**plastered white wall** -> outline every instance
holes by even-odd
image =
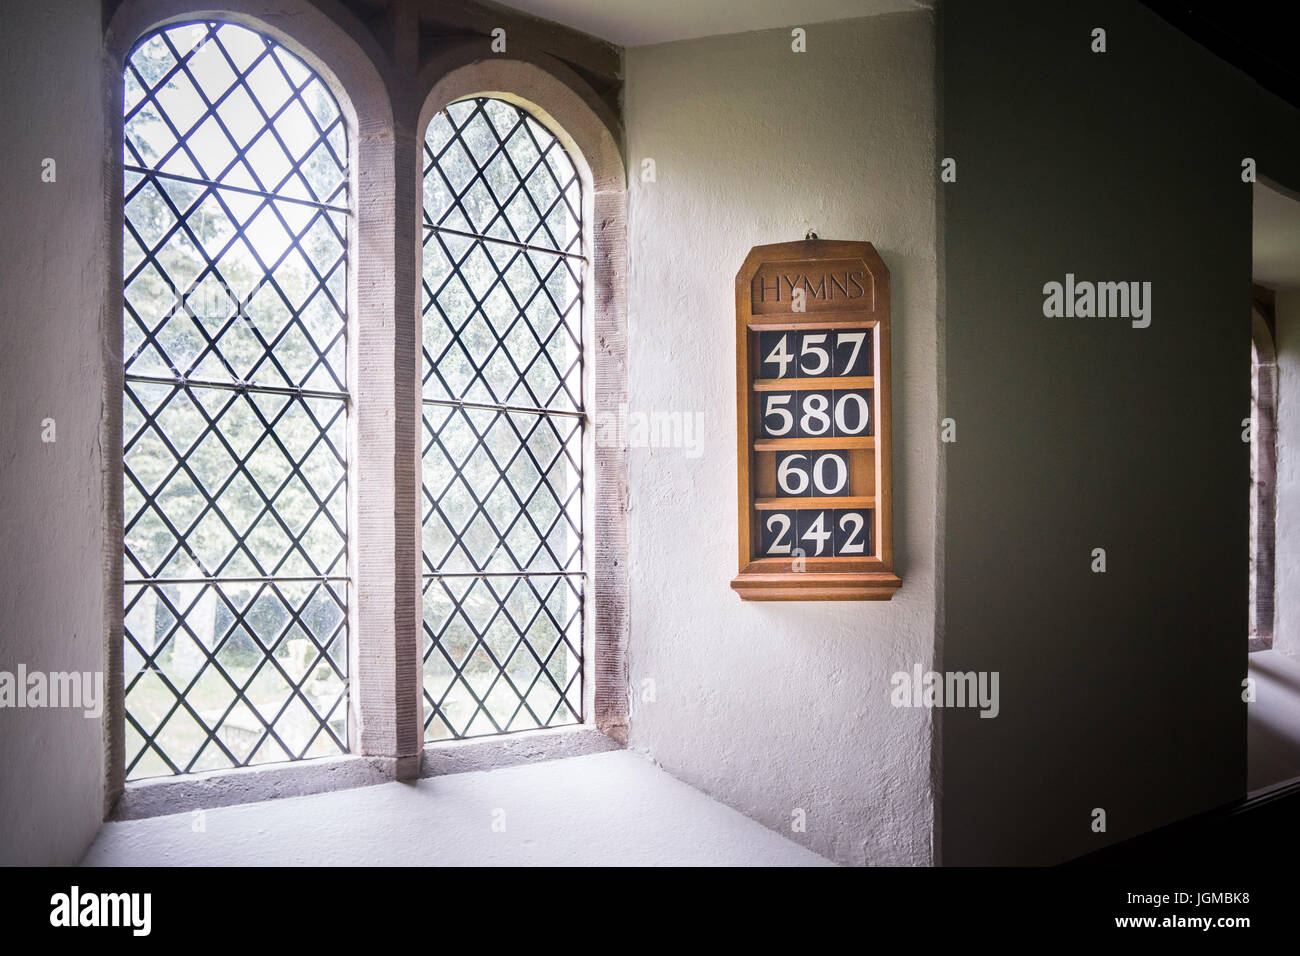
[[[629,532],[631,744],[675,775],[823,855],[849,864],[923,864],[932,862],[931,713],[889,705],[890,674],[932,661],[934,651],[937,430],[934,30],[930,13],[917,12],[807,27],[807,53],[792,53],[790,30],[766,31],[627,50],[625,106],[630,184],[629,413],[678,412],[703,415],[703,440],[695,457],[682,448],[631,447]],[[895,550],[903,587],[890,602],[742,602],[729,587],[736,565],[736,498],[734,276],[751,246],[803,238],[810,228],[825,239],[871,240],[892,272]],[[791,832],[795,808],[806,811],[807,832]],[[639,181],[646,158],[655,162],[656,182]]]
[[[1300,661],[1300,291],[1278,292],[1275,303],[1278,398],[1276,430],[1277,460],[1275,561],[1275,600],[1274,649]]]
[[[105,259],[100,14],[98,0],[59,0],[48,3],[0,3],[0,38],[10,38],[0,65],[0,174],[5,184],[0,216],[0,510],[0,671],[103,671],[102,497],[99,435],[103,382],[100,321],[107,271]],[[75,864],[99,827],[103,797],[102,722],[72,710],[4,708],[0,716],[0,864]],[[54,158],[56,182],[41,182],[42,161]],[[55,420],[55,443],[43,443],[41,422]]]

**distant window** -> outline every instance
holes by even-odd
[[[1257,306],[1253,316],[1251,396],[1251,427],[1250,568],[1249,635],[1252,650],[1272,648],[1275,595],[1275,531],[1277,462],[1276,439],[1277,370],[1273,340],[1266,320]]]
[[[319,76],[273,40],[232,23],[200,22],[168,27],[141,39],[125,69],[124,404],[125,753],[127,778],[201,771],[345,752],[347,668],[346,256],[349,213],[346,132],[338,104]]]
[[[425,136],[423,338],[424,357],[423,420],[424,683],[427,740],[480,736],[582,721],[584,567],[582,541],[584,405],[581,324],[584,269],[580,181],[572,162],[555,136],[520,107],[498,99],[476,98],[453,103],[433,118]]]

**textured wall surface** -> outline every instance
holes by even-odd
[[[100,326],[105,277],[100,15],[97,0],[61,0],[45,4],[0,4],[0,38],[10,39],[0,69],[0,161],[6,196],[0,208],[0,287],[3,291],[0,330],[0,542],[0,671],[103,671],[101,453],[99,438],[103,381]],[[100,720],[86,718],[79,709],[5,709],[0,719],[0,863],[74,864],[93,837],[102,814],[103,749]],[[55,159],[56,182],[41,181],[42,160]],[[41,422],[54,418],[56,442],[43,444]]]
[[[704,423],[697,455],[679,446],[630,449],[631,746],[646,752],[671,773],[826,856],[849,864],[926,863],[931,861],[930,713],[889,706],[890,674],[931,660],[934,645],[936,500],[936,320],[933,21],[924,11],[808,27],[807,53],[792,53],[790,31],[769,31],[628,50],[625,107],[630,185],[629,373],[630,414],[680,412]],[[736,501],[734,276],[751,246],[801,238],[811,228],[823,238],[872,240],[892,274],[895,562],[904,584],[890,603],[743,603],[728,587],[736,568]],[[644,158],[655,160],[656,182],[638,181]],[[795,807],[807,814],[807,833],[790,832]]]

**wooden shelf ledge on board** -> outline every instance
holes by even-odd
[[[753,390],[757,392],[772,391],[842,390],[865,389],[874,389],[875,377],[825,377],[819,378],[757,379],[753,382]]]
[[[777,601],[890,600],[901,585],[901,579],[891,572],[857,573],[827,573],[802,572],[769,574],[742,573],[732,580],[731,586],[743,600]]]
[[[859,436],[853,437],[766,438],[754,440],[753,449],[758,451],[808,450],[825,449],[874,449],[876,439],[872,436]]]
[[[791,497],[759,498],[754,501],[754,508],[760,511],[781,510],[869,509],[875,506],[875,498],[870,496],[854,496],[852,497]]]

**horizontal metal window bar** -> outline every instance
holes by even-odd
[[[126,373],[124,377],[125,381],[167,385],[186,388],[210,388],[234,391],[285,395],[291,397],[333,399],[349,401],[349,393],[325,390],[317,390],[298,387],[256,385],[244,382],[218,382],[185,378],[173,378]]]
[[[422,576],[427,579],[438,578],[499,578],[556,577],[586,577],[587,571],[567,571],[553,570],[551,571],[519,571],[485,572],[422,572]]]
[[[426,405],[494,411],[501,411],[513,413],[577,418],[586,420],[585,410],[566,410],[470,402],[461,400],[437,399],[422,398],[422,404]]]
[[[337,212],[351,216],[352,210],[346,207],[340,207],[303,199],[271,193],[246,187],[224,184],[200,178],[186,176],[131,164],[124,164],[124,171],[138,173],[151,178],[164,178],[210,188],[226,190],[276,201],[308,206],[314,208]]]
[[[351,581],[348,576],[330,575],[308,576],[269,576],[204,577],[189,577],[185,578],[165,577],[148,577],[124,578],[124,585],[141,584],[147,585],[170,584],[216,584],[249,583],[300,583],[345,582]]]
[[[470,239],[496,243],[532,252],[548,254],[564,258],[573,258],[587,263],[587,257],[579,253],[573,253],[547,247],[537,246],[506,239],[467,232],[448,227],[436,225],[426,221],[422,224],[424,229]]]

